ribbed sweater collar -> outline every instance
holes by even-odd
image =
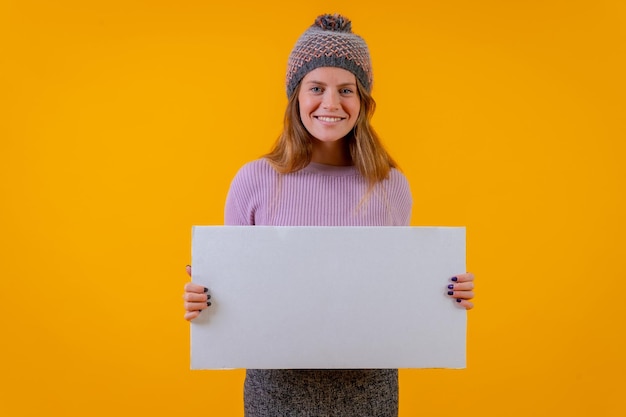
[[[329,165],[313,162],[311,162],[301,171],[307,173],[311,173],[319,175],[340,177],[345,176],[352,176],[359,175],[358,171],[355,166],[339,166]]]

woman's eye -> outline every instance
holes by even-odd
[[[341,94],[344,94],[345,95],[353,93],[354,92],[350,89],[348,88],[344,88],[340,90]]]
[[[318,93],[322,92],[322,91],[321,87],[313,87],[309,90],[314,93]]]

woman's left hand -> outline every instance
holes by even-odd
[[[459,305],[467,310],[471,309],[475,306],[471,301],[474,297],[474,275],[471,273],[463,273],[455,276],[451,278],[451,281],[447,288],[447,292],[448,296],[454,299]]]

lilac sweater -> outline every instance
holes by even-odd
[[[249,163],[243,166],[232,181],[225,208],[225,225],[323,226],[405,226],[409,224],[411,212],[412,198],[407,180],[399,171],[392,169],[388,178],[374,188],[368,198],[363,198],[367,190],[367,183],[354,166],[333,166],[311,163],[305,168],[292,174],[280,175],[263,158]]]
[[[297,172],[280,176],[263,158],[244,165],[232,181],[225,206],[225,225],[325,226],[405,226],[409,224],[412,200],[407,180],[399,171],[393,169],[388,178],[380,183],[364,198],[368,188],[367,183],[354,167],[339,167],[313,163]],[[360,417],[370,416],[385,417],[398,417],[398,375],[396,369],[317,370],[250,370],[246,373],[244,388],[244,408],[246,417],[312,417],[327,416]]]

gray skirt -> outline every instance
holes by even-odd
[[[247,370],[244,388],[244,401],[245,417],[398,417],[398,369],[369,369],[367,370]]]

